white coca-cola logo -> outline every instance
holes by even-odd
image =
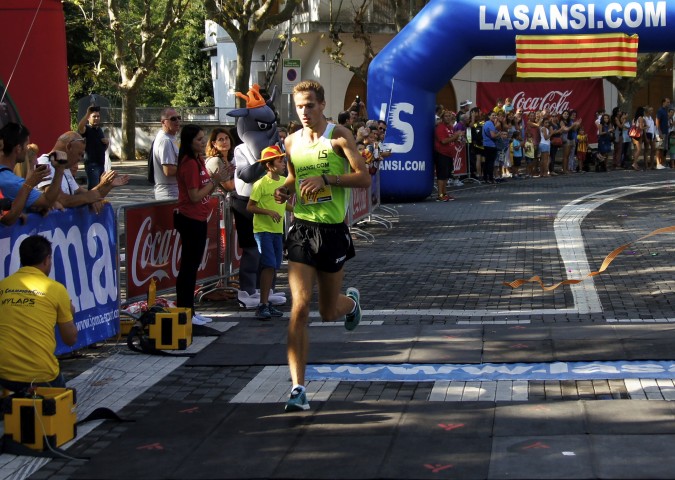
[[[178,274],[179,268],[178,264],[181,254],[180,236],[175,229],[159,231],[153,231],[152,216],[148,216],[143,222],[136,236],[131,254],[130,264],[131,276],[134,285],[141,286],[154,277],[159,281],[171,277],[175,278]],[[199,271],[205,270],[209,257],[209,241],[208,237]],[[128,235],[133,235],[133,232],[127,232]],[[144,275],[141,279],[140,275]]]
[[[525,92],[521,91],[514,95],[513,100],[513,104],[516,110],[520,109],[525,112],[528,112],[547,109],[546,110],[559,113],[570,108],[568,98],[572,94],[572,90],[561,91],[557,90],[552,90],[540,97],[526,97]]]

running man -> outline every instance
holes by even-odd
[[[353,134],[347,128],[328,123],[323,113],[326,105],[323,87],[316,81],[302,81],[293,88],[293,96],[297,114],[301,121],[302,129],[287,137],[285,142],[288,164],[288,176],[284,185],[275,191],[275,199],[280,202],[297,192],[294,214],[295,220],[288,233],[287,244],[289,271],[288,278],[293,301],[289,325],[287,350],[290,373],[293,384],[290,397],[285,407],[285,411],[301,411],[310,409],[305,392],[305,373],[309,347],[307,324],[314,285],[318,283],[319,311],[323,321],[344,321],[346,330],[353,330],[360,323],[361,315],[358,289],[349,287],[345,295],[341,294],[344,273],[343,266],[355,253],[349,229],[345,223],[350,188],[366,188],[370,186],[370,176],[363,157],[358,152]]]

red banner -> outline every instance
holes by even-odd
[[[364,188],[352,188],[350,197],[349,214],[350,218],[348,219],[349,225],[353,225],[358,222],[366,218],[370,213],[370,189]]]
[[[597,143],[597,130],[595,124],[597,110],[604,109],[604,96],[602,79],[591,79],[548,82],[478,82],[476,96],[477,104],[483,112],[491,110],[496,104],[498,98],[512,98],[514,111],[521,109],[525,114],[544,109],[559,113],[565,110],[577,110],[577,119],[582,120],[582,124],[589,139],[589,143]]]
[[[126,235],[126,254],[127,300],[146,295],[148,282],[154,277],[157,282],[157,291],[173,289],[179,269],[181,248],[180,236],[173,226],[173,212],[177,206],[175,202],[156,205],[126,207],[125,231]],[[211,196],[210,203],[212,213],[208,221],[206,248],[198,272],[198,281],[219,276],[219,247],[220,231],[219,199]]]

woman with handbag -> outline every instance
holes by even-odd
[[[629,133],[630,138],[631,137],[634,149],[633,152],[633,159],[632,168],[637,171],[640,171],[639,163],[639,159],[642,152],[643,139],[645,126],[644,117],[645,108],[641,106],[637,108]]]

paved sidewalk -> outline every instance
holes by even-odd
[[[597,270],[610,250],[674,223],[675,170],[575,174],[544,179],[513,180],[497,186],[469,185],[452,189],[457,201],[387,204],[399,211],[396,217],[380,211],[393,225],[390,230],[376,223],[361,226],[376,241],[357,240],[357,257],[348,263],[344,284],[360,288],[365,322],[354,332],[346,332],[340,325],[322,324],[315,315],[310,326],[312,364],[308,388],[312,410],[297,414],[282,413],[290,385],[284,357],[285,320],[261,323],[231,300],[200,305],[214,320],[222,335],[196,338],[193,358],[148,357],[127,351],[124,345],[111,343],[62,363],[72,385],[77,385],[80,417],[97,406],[108,405],[135,423],[103,423],[86,428],[67,452],[89,462],[61,459],[47,461],[0,454],[0,477],[20,479],[157,478],[675,478],[675,403],[675,343],[674,284],[675,245],[670,234],[658,235],[631,245],[604,273],[575,286],[545,292],[532,283],[514,291],[501,283],[540,274],[546,285]],[[115,206],[152,199],[140,161],[115,167],[133,173],[133,181],[110,197]],[[279,279],[284,291],[285,266]]]

